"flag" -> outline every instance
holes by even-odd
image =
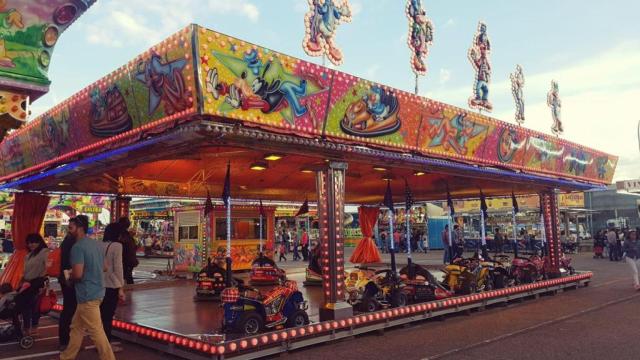
[[[514,213],[518,213],[519,212],[519,208],[516,197],[515,196],[513,192],[512,193],[512,204]]]
[[[222,200],[224,203],[225,207],[229,207],[230,203],[231,192],[230,191],[231,184],[230,183],[230,162],[228,162],[225,179],[224,184],[223,192],[221,198],[222,196]]]
[[[480,206],[481,210],[484,215],[485,219],[487,218],[487,212],[488,208],[487,206],[485,197],[482,191],[480,191]]]
[[[392,193],[390,185],[390,180],[387,180],[387,186],[386,191],[384,196],[383,205],[387,207],[389,210],[394,211],[394,205]]]
[[[410,211],[410,210],[413,205],[413,198],[412,193],[407,180],[405,178],[405,209],[407,212]]]
[[[207,197],[205,202],[204,211],[204,215],[206,216],[213,211],[213,205],[211,197],[209,192],[207,189]]]
[[[308,201],[306,198],[304,202],[301,206],[295,216],[296,217],[300,216],[309,212],[309,206]]]
[[[453,217],[455,215],[455,211],[453,201],[450,194],[448,187],[447,188],[447,206],[449,207],[450,215]]]
[[[259,205],[259,215],[263,217],[264,218],[266,218],[266,214],[262,203],[262,200],[260,200]]]

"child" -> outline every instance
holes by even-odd
[[[282,261],[283,258],[285,262],[287,261],[286,254],[286,245],[284,241],[280,243],[279,254],[279,261]]]
[[[0,318],[6,318],[8,315],[8,305],[13,302],[17,294],[9,283],[3,283],[0,287]]]

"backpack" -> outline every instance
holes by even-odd
[[[61,262],[61,248],[57,248],[48,252],[48,256],[47,254],[46,269],[47,275],[51,277],[56,277],[56,278],[60,276]]]

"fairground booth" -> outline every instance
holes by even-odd
[[[344,210],[345,203],[376,209],[360,212],[360,223],[374,224],[387,192],[386,206],[407,201],[407,188],[414,202],[453,199],[538,194],[552,274],[559,273],[559,223],[557,193],[602,188],[611,181],[618,158],[566,140],[505,123],[476,112],[452,106],[302,60],[195,25],[189,25],[5,137],[0,146],[0,189],[16,191],[12,229],[17,250],[1,280],[19,280],[25,249],[24,234],[39,230],[51,193],[107,194],[114,197],[114,218],[127,213],[130,197],[185,197],[228,202],[210,209],[194,207],[192,215],[176,212],[175,228],[180,238],[197,244],[203,235],[202,215],[207,211],[211,240],[203,251],[210,255],[219,251],[232,232],[250,253],[256,249],[256,210],[273,202],[315,203],[318,218],[322,285],[321,300],[311,305],[318,323],[241,339],[228,338],[214,344],[134,321],[115,321],[117,331],[136,334],[137,342],[154,345],[172,342],[184,354],[233,356],[251,351],[284,351],[273,347],[286,341],[285,350],[319,341],[373,330],[375,325],[408,322],[460,306],[473,306],[500,296],[530,296],[535,292],[589,279],[590,273],[429,303],[404,306],[357,316],[345,301]],[[271,241],[274,233],[274,209],[270,209],[264,240]],[[218,219],[234,219],[233,227]]]

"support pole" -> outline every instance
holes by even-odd
[[[410,209],[406,211],[405,212],[406,236],[407,246],[407,264],[411,272],[412,264],[411,241],[411,235],[410,216]]]
[[[514,252],[514,256],[517,257],[518,257],[518,245],[517,232],[517,228],[516,215],[515,208],[513,208],[512,215],[513,230]]]
[[[390,237],[389,235],[390,240],[390,244],[389,251],[390,249],[391,266],[392,274],[397,274],[397,268],[395,256],[395,252],[394,229],[394,219],[395,215],[392,209],[387,209],[390,213],[389,227]]]
[[[348,164],[340,162],[329,162],[327,166],[317,171],[316,176],[316,184],[318,196],[318,210],[320,229],[321,263],[324,300],[319,312],[320,321],[341,319],[352,316],[353,308],[344,299],[344,247],[343,232],[345,189],[345,174]]]
[[[484,211],[481,211],[480,217],[481,219],[481,245],[482,255],[484,258],[484,256],[486,252],[486,237],[485,220]]]
[[[452,217],[450,213],[449,212],[448,219],[448,244],[444,245],[449,247],[449,262],[450,264],[453,260],[454,256],[452,252],[453,252],[453,248],[452,231]]]
[[[227,241],[226,256],[226,286],[231,288],[232,282],[232,269],[231,246],[231,196],[228,199],[226,210]]]
[[[259,254],[261,258],[263,255],[263,217],[261,213],[259,216]]]
[[[558,203],[557,201],[558,195],[556,190],[550,190],[544,192],[540,195],[544,226],[547,243],[547,254],[549,265],[547,272],[550,277],[557,277],[560,273],[560,265],[559,261],[560,255],[559,226],[559,218]]]

